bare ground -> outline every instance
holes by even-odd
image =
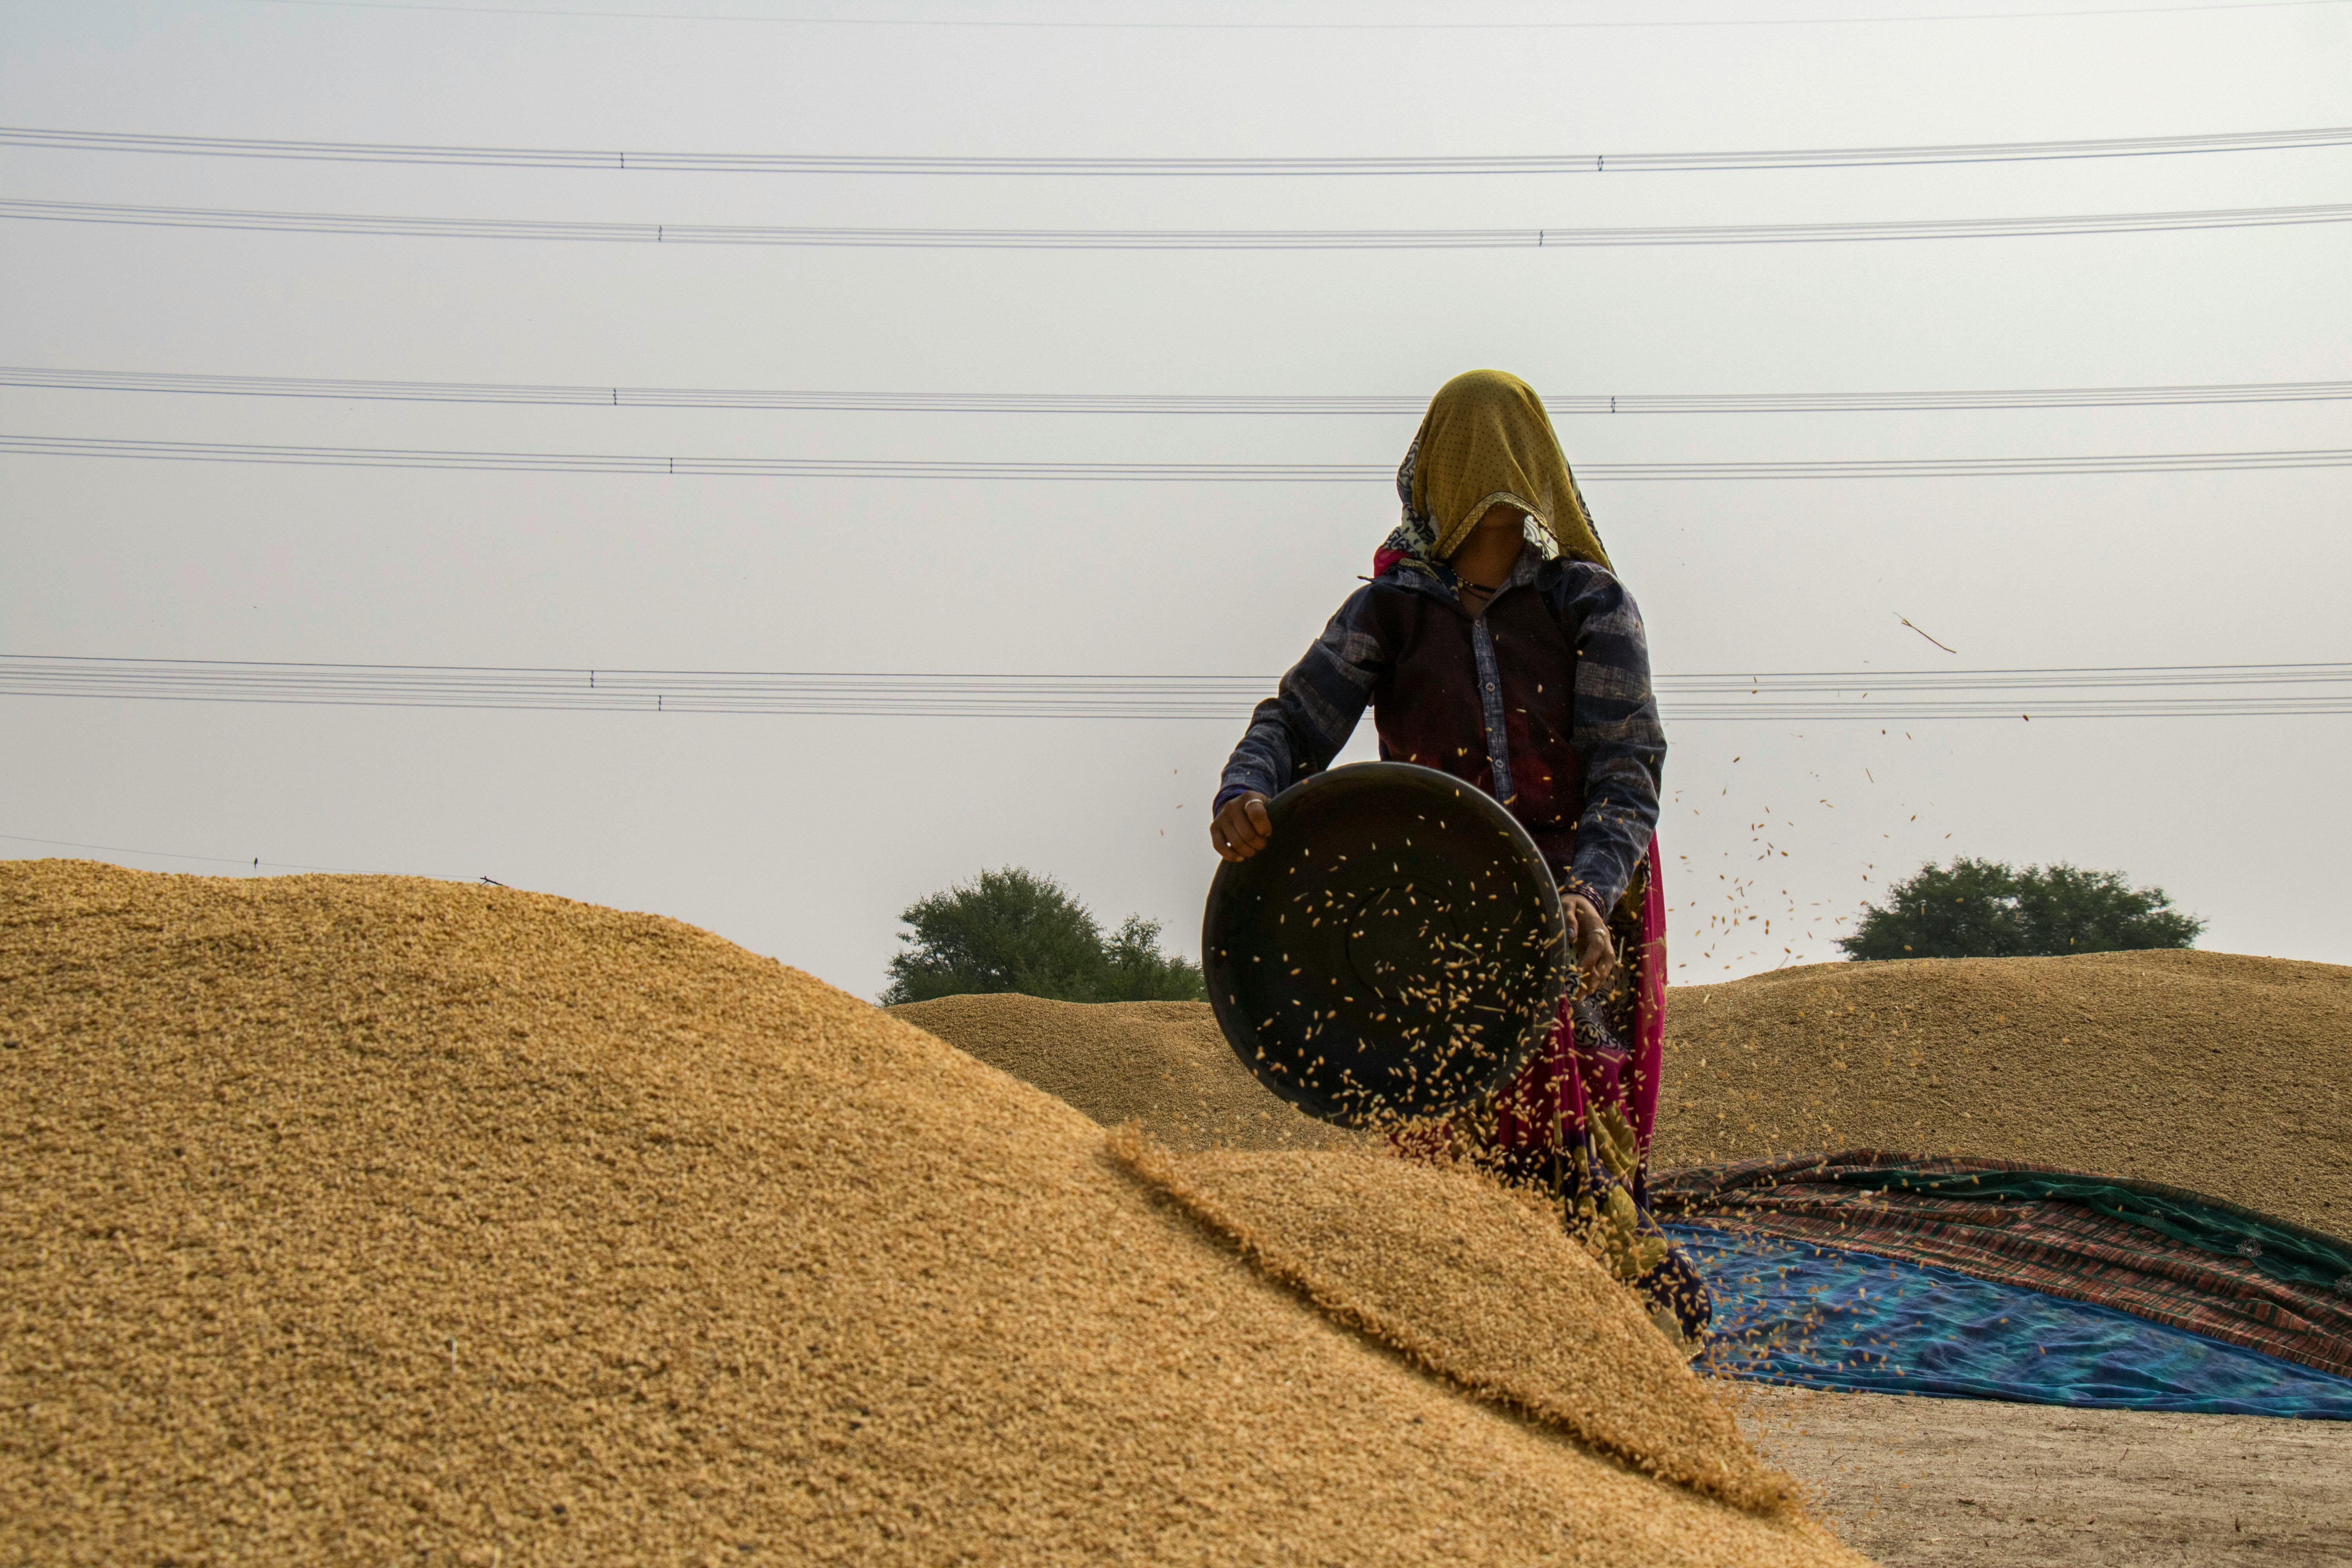
[[[1727,1390],[1752,1441],[1809,1488],[1843,1541],[1892,1568],[2174,1568],[2179,1564],[2312,1568],[2352,1563],[2352,1424],[2230,1415],[2190,1415],[1857,1393],[1832,1393],[1739,1384]]]

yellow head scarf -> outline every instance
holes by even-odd
[[[1559,553],[1610,568],[1610,563],[1541,402],[1534,390],[1517,377],[1496,370],[1476,370],[1454,377],[1435,394],[1398,477],[1405,520],[1385,549],[1437,561],[1450,557],[1492,505],[1507,503],[1528,514],[1528,536],[1548,556]]]

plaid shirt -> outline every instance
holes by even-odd
[[[1373,706],[1382,757],[1438,768],[1492,794],[1526,826],[1568,892],[1583,892],[1606,914],[1627,889],[1655,831],[1665,741],[1651,688],[1645,637],[1635,603],[1608,569],[1577,560],[1544,560],[1530,547],[1477,620],[1463,610],[1450,568],[1408,557],[1350,596],[1272,697],[1258,705],[1223,773],[1217,805],[1247,790],[1273,796],[1295,781],[1325,769],[1349,739],[1368,703]]]

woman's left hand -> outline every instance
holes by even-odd
[[[1605,917],[1591,900],[1580,895],[1570,895],[1564,904],[1580,974],[1579,994],[1606,993],[1613,984],[1617,970],[1617,957]]]

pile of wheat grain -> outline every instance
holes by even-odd
[[[1156,1141],[1181,1149],[1305,1149],[1374,1147],[1363,1135],[1307,1116],[1267,1091],[1238,1062],[1204,1003],[1153,1002],[1089,1005],[1001,994],[952,996],[892,1007],[889,1012],[1075,1107],[1107,1127],[1137,1122]]]
[[[1758,1155],[1861,1147],[2011,1158],[2165,1183],[2208,1193],[2338,1235],[2352,1235],[2352,967],[2198,952],[2167,951],[2047,958],[1820,964],[1670,993],[1664,1085],[1652,1167],[1660,1170]],[[1164,1141],[1189,1148],[1281,1146],[1307,1142],[1291,1124],[1310,1124],[1258,1086],[1222,1042],[1206,1004],[1150,1004],[1148,1029],[1129,1008],[1077,1006],[1010,996],[967,996],[920,1005],[923,1026],[1109,1123],[1139,1118]]]
[[[1780,1152],[1860,1147],[2014,1158],[2201,1190],[2336,1235],[2352,1234],[2352,967],[2217,953],[2168,950],[2063,957],[1820,964],[1672,994],[1668,1051],[1654,1163],[1666,1167]]]
[[[1504,1253],[1543,1231],[1510,1198],[1464,1177],[1334,1153],[1272,1156],[1258,1169],[1130,1148],[1123,1159],[1079,1112],[812,978],[674,922],[486,888],[398,879],[214,880],[53,861],[0,865],[0,1561],[34,1563],[404,1561],[485,1564],[815,1562],[1837,1563],[1859,1561],[1780,1503],[1779,1484],[1573,1247],[1520,1263]],[[1516,1340],[1493,1309],[1516,1276],[1580,1303],[1579,1333]]]

